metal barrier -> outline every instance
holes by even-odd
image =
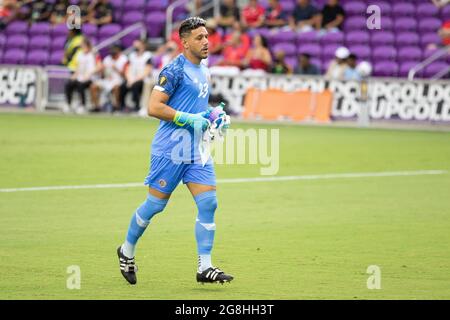
[[[432,55],[420,63],[415,66],[409,71],[408,76],[408,80],[413,81],[416,74],[416,73],[422,70],[427,66],[441,57],[450,54],[450,45],[447,46],[437,51]],[[447,74],[450,70],[450,65],[448,68],[440,71],[431,78],[431,79],[436,80],[441,78]]]

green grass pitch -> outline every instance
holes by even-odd
[[[450,299],[450,174],[430,175],[218,184],[219,207],[216,216],[217,230],[212,262],[235,276],[235,281],[226,285],[199,285],[195,282],[196,250],[194,234],[195,206],[186,188],[182,185],[175,191],[165,212],[155,217],[137,247],[138,284],[134,287],[127,284],[120,274],[115,251],[124,238],[131,215],[147,194],[145,187],[106,189],[65,190],[0,193],[0,299]],[[87,117],[23,114],[0,114],[0,189],[29,187],[141,182],[147,174],[150,144],[158,122],[153,120],[122,117]],[[280,176],[337,173],[430,170],[450,170],[450,132],[405,131],[283,125],[277,126],[238,123],[235,128],[280,128]],[[260,167],[253,165],[217,165],[216,170],[218,179],[258,177]],[[67,266],[78,265],[81,271],[81,289],[66,289]],[[378,265],[381,271],[381,289],[368,290],[366,269],[370,265]]]

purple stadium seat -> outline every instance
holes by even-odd
[[[168,5],[169,4],[165,1],[155,0],[149,0],[147,4],[146,5],[146,12],[149,13],[160,11],[165,11]]]
[[[430,2],[426,3],[422,3],[417,5],[416,12],[416,17],[421,18],[419,19],[426,17],[433,17],[438,15],[439,11],[439,9],[434,5]]]
[[[292,68],[293,71],[297,66],[298,64],[298,58],[296,57],[286,57],[285,61],[288,66]]]
[[[352,32],[348,32],[345,36],[346,40],[346,45],[347,45],[368,44],[370,39],[369,33],[365,31],[350,31]]]
[[[395,42],[395,37],[393,33],[388,31],[378,31],[373,33],[371,37],[371,42],[372,46],[387,45],[391,45]]]
[[[372,55],[373,59],[378,61],[389,60],[395,60],[395,59],[397,55],[397,50],[392,46],[378,46],[373,49]]]
[[[399,62],[404,61],[417,61],[422,59],[422,50],[418,47],[412,46],[408,46],[410,47],[405,47],[399,48],[398,54],[398,58]]]
[[[322,60],[328,61],[329,60],[334,58],[335,56],[336,49],[340,47],[340,45],[336,44],[329,44],[331,45],[326,45],[323,47],[322,56]],[[319,49],[320,51],[320,48]]]
[[[122,27],[120,25],[116,24],[107,24],[109,25],[104,25],[99,28],[98,33],[98,37],[101,38],[106,38],[111,37],[122,31]]]
[[[275,45],[279,43],[284,43],[289,42],[295,44],[296,39],[297,35],[294,31],[286,30],[288,31],[282,31],[275,33],[271,34],[271,36],[269,38],[269,42],[271,45]]]
[[[277,51],[282,51],[284,52],[286,56],[295,56],[296,54],[297,49],[295,45],[295,44],[287,42],[288,43],[280,43],[274,46],[271,51],[274,53],[279,52]]]
[[[6,44],[8,49],[13,49],[11,48],[20,49],[26,49],[26,48],[28,44],[28,37],[24,35],[11,35],[7,38],[7,42]]]
[[[281,6],[283,11],[288,15],[292,14],[293,11],[295,7],[295,3],[289,0],[281,0],[280,3]]]
[[[50,46],[50,40],[49,36],[43,35],[39,36],[35,36],[31,38],[28,44],[28,49],[31,50],[38,50],[36,49],[47,50]]]
[[[393,5],[392,10],[392,15],[397,17],[402,16],[408,16],[412,17],[415,15],[416,11],[414,5],[410,3],[405,2],[401,2]]]
[[[401,33],[397,33],[396,36],[396,45],[400,47],[401,46],[414,45],[418,45],[419,43],[419,37],[417,33],[409,32],[405,32]]]
[[[86,24],[82,24],[81,29],[83,34],[90,38],[95,38],[97,35],[98,30],[96,25],[88,23],[84,23]]]
[[[398,71],[398,67],[397,63],[390,61],[383,61],[376,63],[374,66],[374,75],[376,76],[389,77],[393,77],[397,76]]]
[[[431,64],[425,68],[425,73],[424,71],[425,77],[431,77],[438,73],[439,72],[445,69],[448,69],[449,66],[450,65],[444,62],[435,62]],[[448,74],[447,72],[447,76],[448,78]]]
[[[52,37],[67,36],[69,30],[68,29],[65,23],[61,23],[61,24],[56,25],[51,28],[51,33]]]
[[[371,48],[365,45],[354,45],[350,47],[349,46],[349,51],[354,54],[359,58],[357,59],[368,60],[369,60],[371,56]]]
[[[307,53],[311,55],[313,57],[320,57],[321,53],[321,46],[316,44],[306,44],[299,46],[297,52],[299,53],[297,54]]]
[[[0,52],[2,47],[3,48],[6,44],[6,36],[4,34],[0,34]]]
[[[48,64],[53,65],[60,65],[63,57],[64,57],[64,50],[58,50],[52,52],[48,61]]]
[[[127,12],[128,11],[144,11],[144,9],[146,5],[146,0],[126,0],[125,4]]]
[[[406,62],[401,62],[398,75],[401,77],[407,77],[409,73],[410,70],[419,63],[421,62],[419,61],[404,61]],[[419,75],[419,73],[416,73],[416,76],[418,76],[422,75],[421,71]]]
[[[394,20],[391,18],[387,16],[381,16],[381,30],[385,31],[389,31],[393,30],[394,26]]]
[[[3,59],[2,59],[4,64],[21,64],[24,62],[25,58],[25,51],[20,49],[10,49],[3,53]]]
[[[319,42],[319,38],[316,32],[314,31],[310,31],[312,32],[307,32],[299,33],[297,36],[297,45],[302,45],[306,43],[317,43]]]
[[[344,34],[341,32],[331,32],[326,34],[320,38],[320,44],[324,45],[325,44],[338,44],[342,45],[344,42]]]
[[[57,37],[52,39],[52,41],[51,46],[52,50],[62,50],[64,48],[67,38],[63,36],[59,37]]]
[[[350,2],[346,2],[342,4],[345,11],[349,16],[356,15],[360,15],[358,16],[365,15],[367,7],[367,5],[361,1],[352,1]]]
[[[398,32],[416,32],[417,20],[413,18],[407,17],[403,17],[396,19],[394,23],[394,27],[397,33]]]
[[[442,8],[441,9],[440,17],[442,21],[446,21],[450,19],[450,5],[448,5]]]
[[[419,31],[422,33],[432,32],[436,32],[437,34],[438,29],[441,27],[442,23],[440,19],[431,17],[432,18],[428,18],[420,19],[419,22]]]
[[[365,17],[359,16],[354,16],[349,18],[344,21],[344,29],[345,31],[360,30],[367,30],[367,22]]]
[[[136,11],[132,11],[124,14],[121,21],[123,26],[128,26],[138,22],[142,22],[144,18],[144,13],[142,12]]]
[[[428,50],[424,50],[423,53],[423,60],[427,59],[432,56],[438,51],[441,49],[430,49]],[[436,60],[437,61],[445,62],[447,58],[448,55],[442,54],[444,55],[440,55]]]
[[[175,8],[173,12],[174,21],[180,21],[188,17],[188,12],[185,6],[184,6],[175,7]]]
[[[108,2],[110,2],[114,9],[114,11],[121,11],[123,6],[123,2],[125,1],[121,0],[111,0]]]
[[[28,34],[31,36],[42,35],[49,35],[51,30],[51,26],[50,23],[44,22],[38,22],[33,24],[32,24],[28,30]]]
[[[49,56],[48,57],[48,52],[43,50],[35,50],[29,52],[26,59],[26,64],[33,65],[38,65],[43,66],[47,64]]]
[[[132,46],[133,42],[138,39],[140,38],[141,30],[135,30],[122,38],[122,45],[126,48]]]
[[[5,32],[7,35],[20,34],[22,35],[27,33],[28,27],[28,26],[27,22],[19,21],[13,21],[6,26]]]
[[[159,12],[155,12],[148,14],[146,18],[145,19],[149,37],[160,37],[162,34],[164,30],[166,16],[165,18],[165,13]]]
[[[429,44],[437,44],[435,45],[441,44],[442,40],[438,34],[434,32],[430,33],[427,33],[422,35],[420,39],[420,44],[421,42],[422,47],[426,47]]]
[[[391,16],[392,12],[392,7],[390,3],[385,1],[377,1],[372,4],[378,5],[380,7],[381,11],[381,13],[382,19],[387,16]]]

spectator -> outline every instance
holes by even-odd
[[[243,63],[243,66],[247,68],[256,69],[267,71],[269,71],[272,64],[272,58],[269,50],[267,41],[264,37],[260,35],[255,35],[253,42],[253,47],[247,54]]]
[[[445,21],[442,26],[439,30],[438,33],[442,40],[442,44],[445,46],[450,45],[450,20],[446,21]]]
[[[345,15],[345,11],[339,4],[339,0],[328,0],[327,4],[323,8],[319,19],[321,27],[326,31],[331,32],[329,31],[335,32],[339,31],[342,26],[344,19]]]
[[[240,43],[244,51],[246,52],[250,49],[251,41],[250,37],[246,32],[246,31],[243,27],[243,26],[239,21],[235,21],[232,26],[233,30],[233,31],[224,37],[224,42],[230,42],[230,40],[235,33],[239,38]]]
[[[275,57],[273,65],[271,72],[275,74],[292,74],[292,69],[285,61],[285,55],[284,51],[278,51],[275,53]]]
[[[76,109],[77,113],[84,113],[86,110],[86,97],[85,92],[91,85],[95,74],[100,70],[101,66],[99,57],[93,51],[91,42],[87,39],[83,39],[80,52],[77,55],[77,63],[75,71],[72,75],[70,80],[66,83],[65,90],[66,98],[69,108],[71,108],[73,92],[77,91],[80,96],[82,105]]]
[[[241,67],[242,61],[245,57],[248,51],[241,45],[239,33],[232,33],[230,38],[225,44],[224,48],[222,52],[223,58],[217,65],[224,66],[230,66]]]
[[[335,55],[335,59],[331,61],[326,74],[325,77],[329,79],[339,80],[343,80],[344,78],[344,74],[347,67],[346,61],[350,54],[349,50],[345,47],[339,47],[336,51]]]
[[[67,9],[69,5],[70,5],[68,0],[59,0],[54,4],[50,18],[50,22],[55,25],[58,24],[63,23],[66,21]]]
[[[248,5],[243,8],[241,16],[242,21],[241,19],[242,24],[246,27],[257,28],[263,26],[264,23],[265,11],[264,7],[260,5],[258,1],[256,0],[250,0],[248,4]]]
[[[180,52],[176,43],[172,41],[170,41],[166,44],[165,49],[166,50],[162,53],[161,58],[161,63],[159,67],[159,69],[161,69],[173,60]]]
[[[125,68],[128,61],[127,57],[122,52],[121,46],[117,45],[113,45],[110,49],[110,54],[103,59],[101,70],[103,75],[102,79],[99,79],[91,85],[91,95],[94,106],[94,112],[101,110],[100,103],[100,94],[102,90],[108,97],[112,94],[112,103],[113,111],[118,111],[120,107],[119,103],[120,99],[120,86],[123,84]]]
[[[0,3],[0,31],[4,29],[8,23],[15,19],[18,13],[19,6],[16,0],[4,0],[3,3]]]
[[[306,32],[315,29],[319,29],[320,25],[318,24],[320,12],[316,7],[311,4],[309,0],[298,0],[294,10],[292,14],[289,18],[289,22],[290,26],[293,30],[297,30],[302,32]]]
[[[295,68],[294,73],[300,75],[319,75],[320,71],[318,67],[310,62],[310,58],[311,58],[310,54],[306,53],[302,53],[299,57],[299,63],[297,67]]]
[[[64,48],[64,54],[62,64],[66,66],[73,72],[75,71],[77,62],[77,55],[79,52],[81,45],[83,41],[83,36],[80,29],[70,29]]]
[[[90,6],[88,10],[88,22],[100,26],[112,23],[113,19],[113,8],[109,1],[110,0],[94,0]]]
[[[361,80],[361,76],[357,70],[357,56],[354,54],[350,54],[347,59],[347,68],[345,69],[344,76],[344,80],[348,80],[349,81],[354,80],[358,81]]]
[[[143,90],[144,82],[152,73],[152,55],[148,50],[147,52],[146,43],[142,40],[137,40],[133,42],[134,51],[129,56],[129,63],[125,75],[125,82],[121,85],[120,92],[120,109],[126,109],[125,104],[125,99],[128,92],[132,92],[132,98],[135,112],[140,110],[140,102]]]
[[[224,0],[222,4],[220,6],[220,15],[218,19],[218,25],[223,28],[226,29],[232,26],[236,21],[240,21],[240,12],[235,2],[235,0]]]
[[[195,1],[190,1],[186,4],[186,8],[189,13],[189,16],[199,16],[203,18],[204,19],[208,19],[213,17],[214,15],[214,9],[215,8],[211,7],[200,13],[200,9],[204,6],[210,2],[210,0],[193,0]]]
[[[279,27],[287,25],[286,16],[282,9],[281,4],[277,1],[279,0],[269,0],[269,5],[266,10],[265,15],[265,25],[268,27]]]
[[[212,18],[211,18],[206,21],[206,28],[208,32],[208,48],[209,54],[218,54],[222,51],[223,45],[222,37],[220,33],[217,30],[217,22]]]
[[[90,8],[91,4],[90,5],[90,0],[80,0],[79,4],[78,2],[78,7],[80,8],[81,20],[82,23],[87,23],[89,19]]]
[[[45,21],[49,21],[52,10],[52,5],[48,3],[44,0],[36,0],[34,1],[28,1],[23,4],[20,10],[20,15],[22,20],[27,20],[31,23]]]
[[[450,3],[450,0],[432,0],[433,3],[436,7],[441,8],[445,6]]]

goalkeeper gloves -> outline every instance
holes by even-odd
[[[203,115],[203,113],[194,114],[178,111],[177,111],[173,120],[173,122],[177,125],[182,127],[186,125],[190,126],[190,127],[194,128],[194,130],[204,131],[209,127],[210,123]]]

